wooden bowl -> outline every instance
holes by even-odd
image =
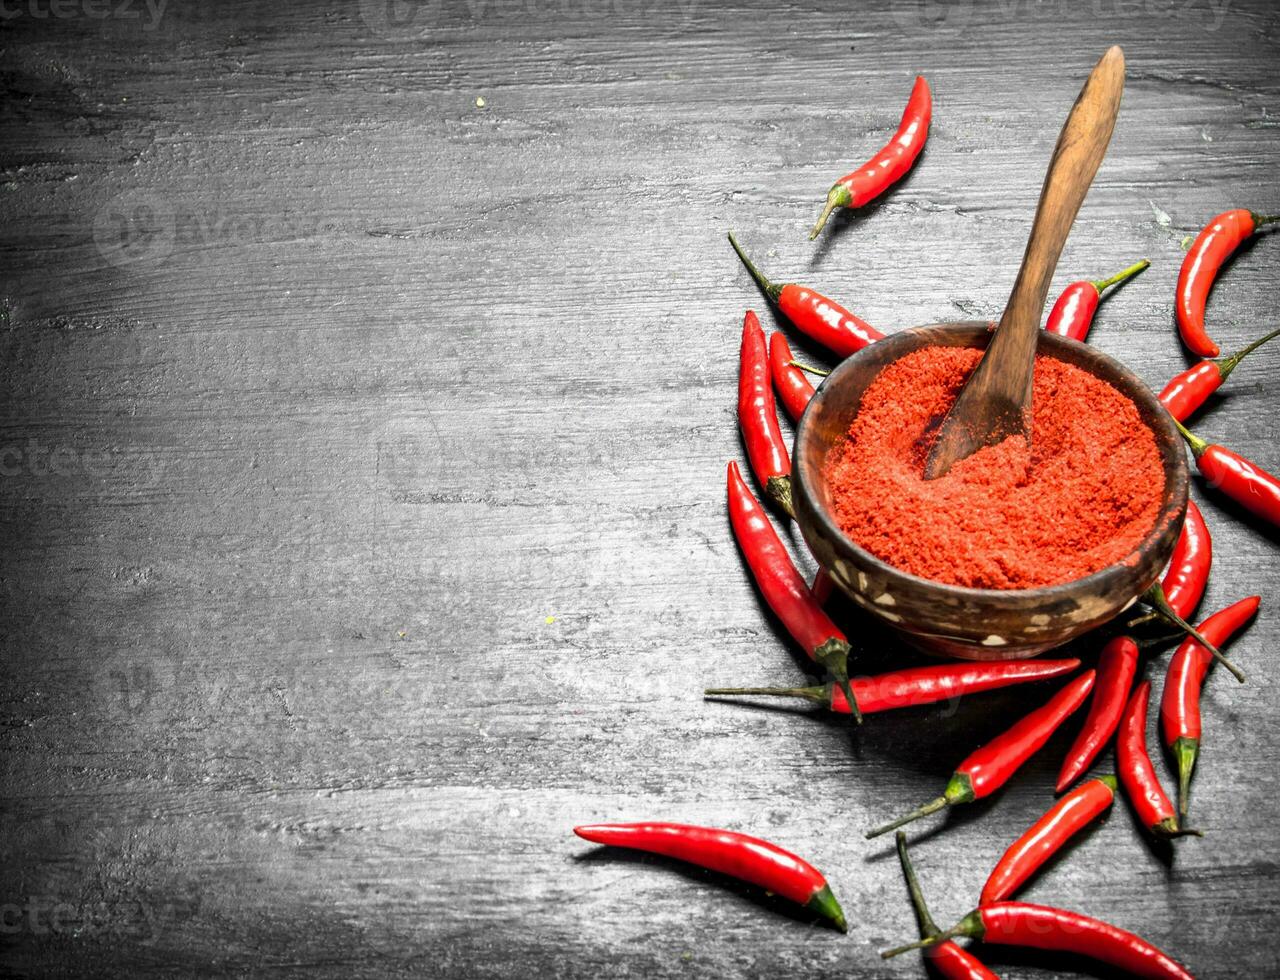
[[[1014,590],[973,589],[931,581],[899,570],[865,551],[844,534],[833,517],[831,494],[821,474],[828,453],[844,439],[866,388],[885,366],[909,353],[928,346],[986,347],[993,325],[984,321],[927,325],[896,333],[863,349],[840,364],[820,387],[798,424],[793,457],[794,496],[798,525],[817,559],[835,581],[857,604],[901,634],[908,642],[929,652],[969,659],[1015,659],[1034,655],[1065,643],[1113,618],[1150,587],[1170,558],[1186,512],[1188,471],[1181,439],[1158,400],[1130,370],[1086,344],[1042,332],[1037,351],[1085,369],[1128,396],[1155,435],[1165,474],[1160,511],[1152,530],[1125,560],[1078,580],[1049,587]]]

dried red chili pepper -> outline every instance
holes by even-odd
[[[874,676],[851,678],[850,687],[862,715],[923,705],[1018,684],[1047,679],[1069,673],[1080,666],[1079,659],[945,663],[904,669]],[[849,704],[842,689],[830,684],[825,686],[792,688],[727,688],[707,689],[704,694],[711,697],[743,696],[793,697],[819,704],[838,714],[850,714]]]
[[[1185,822],[1188,810],[1190,780],[1196,764],[1201,735],[1200,693],[1212,658],[1195,640],[1188,639],[1177,649],[1168,666],[1160,710],[1161,731],[1165,745],[1172,751],[1178,766],[1178,809],[1181,821]],[[1200,631],[1216,643],[1223,644],[1256,614],[1261,597],[1253,596],[1241,600],[1212,615],[1200,625]]]
[[[1198,467],[1210,487],[1218,489],[1251,512],[1273,524],[1280,525],[1280,479],[1257,466],[1244,457],[1220,445],[1212,444],[1194,435],[1175,420],[1175,424],[1190,447]]]
[[[728,464],[728,499],[731,524],[737,541],[767,604],[811,659],[824,666],[850,699],[854,700],[848,686],[847,662],[850,650],[847,639],[814,598],[775,531],[767,515],[743,480],[736,462]]]
[[[1168,604],[1184,620],[1194,612],[1203,595],[1212,562],[1212,540],[1200,509],[1193,500],[1188,500],[1186,516],[1167,571],[1161,584],[1162,590]]]
[[[924,949],[923,954],[945,980],[998,980],[997,975],[987,968],[971,953],[952,941],[948,940]],[[896,844],[901,865],[922,937],[927,938],[940,932],[929,911],[907,850],[905,833],[899,831],[896,836]]]
[[[580,825],[573,832],[585,840],[605,845],[629,848],[670,857],[749,882],[801,905],[831,921],[843,932],[847,932],[847,924],[841,908],[822,874],[806,861],[768,841],[733,831],[663,822]]]
[[[875,341],[883,338],[883,334],[827,297],[806,287],[791,283],[779,286],[766,277],[745,254],[731,231],[728,237],[734,249],[761,290],[798,329],[842,357],[846,357]]]
[[[823,211],[808,238],[815,239],[836,207],[859,208],[877,197],[908,172],[925,145],[931,119],[932,101],[930,88],[923,77],[917,76],[898,128],[892,140],[862,166],[836,181],[829,191]]]
[[[1056,792],[1061,792],[1077,780],[1090,766],[1114,733],[1118,725],[1136,673],[1139,651],[1137,644],[1128,635],[1112,638],[1104,647],[1099,657],[1097,669],[1097,680],[1094,687],[1090,707],[1082,727],[1066,756],[1056,784]]]
[[[1044,745],[1053,733],[1083,702],[1093,685],[1096,672],[1090,670],[1068,683],[1046,704],[1028,714],[1010,728],[968,756],[957,768],[940,796],[907,815],[866,833],[866,838],[873,838],[951,805],[966,803],[986,797],[1005,784],[1023,763]]]
[[[1221,349],[1207,334],[1205,324],[1205,310],[1208,294],[1224,262],[1239,246],[1262,226],[1280,220],[1280,216],[1259,215],[1244,209],[1233,209],[1216,216],[1199,234],[1184,257],[1177,282],[1175,308],[1180,337],[1187,348],[1202,358],[1217,357]]]
[[[1116,778],[1110,774],[1087,781],[1059,800],[1006,850],[990,874],[981,892],[979,907],[985,907],[1009,898],[1072,837],[1112,805],[1117,787]]]
[[[917,948],[925,948],[959,937],[968,937],[987,943],[1058,951],[1083,955],[1142,977],[1158,980],[1193,980],[1192,975],[1161,950],[1132,933],[1100,920],[1067,910],[1016,902],[1002,902],[972,911],[954,927],[929,938],[881,953],[886,959]]]
[[[1280,334],[1279,328],[1258,339],[1248,346],[1229,356],[1203,360],[1170,380],[1159,395],[1159,400],[1174,418],[1182,423],[1201,406],[1213,392],[1217,390],[1245,357]]]
[[[792,364],[793,357],[791,349],[784,335],[780,332],[774,332],[769,339],[769,353],[770,369],[774,386],[789,416],[794,420],[798,420],[815,392],[814,386],[810,383],[802,370]]]
[[[1148,260],[1143,259],[1113,276],[1099,281],[1078,281],[1069,284],[1056,301],[1045,324],[1045,329],[1049,332],[1083,342],[1088,334],[1103,291],[1110,287],[1121,284],[1151,265]]]
[[[748,310],[744,318],[740,355],[738,398],[738,419],[752,470],[768,496],[790,516],[794,516],[790,478],[791,463],[778,422],[770,374],[770,365],[764,334],[755,312]]]
[[[1117,739],[1116,756],[1119,779],[1141,822],[1152,835],[1165,839],[1188,835],[1200,835],[1199,831],[1189,830],[1180,826],[1172,803],[1160,785],[1146,746],[1147,714],[1151,683],[1144,680],[1134,691],[1124,712]]]

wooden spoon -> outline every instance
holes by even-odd
[[[1021,268],[999,325],[982,358],[941,425],[924,468],[925,479],[933,479],[946,473],[956,461],[967,457],[979,449],[1020,433],[1030,439],[1030,411],[1034,358],[1047,291],[1061,251],[1075,217],[1102,160],[1114,127],[1123,89],[1125,65],[1122,49],[1114,45],[1103,55],[1090,74],[1061,131],[1050,162]]]

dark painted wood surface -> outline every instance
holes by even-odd
[[[761,304],[722,237],[733,226],[770,272],[821,287],[882,328],[997,315],[1011,286],[1053,139],[1089,67],[1108,43],[1124,44],[1130,76],[1115,139],[1065,250],[1053,288],[1151,258],[1153,267],[1105,303],[1093,338],[1156,386],[1185,364],[1171,330],[1171,296],[1184,238],[1225,206],[1280,209],[1280,13],[1264,0],[873,4],[593,0],[438,0],[424,4],[109,3],[5,4],[0,198],[3,577],[0,707],[0,963],[14,976],[913,976],[917,958],[881,964],[875,951],[915,931],[895,862],[861,830],[936,793],[954,763],[1043,690],[872,719],[860,732],[807,713],[702,703],[706,683],[800,681],[802,666],[758,604],[723,519],[723,462],[740,454],[733,418],[736,338],[744,306]],[[1123,806],[1027,893],[1141,931],[1207,977],[1272,976],[1278,965],[1276,607],[1268,605],[1236,653],[1251,683],[1213,676],[1194,809],[1207,838],[1153,852]],[[856,924],[846,939],[703,876],[596,852],[569,835],[573,822],[642,816],[714,823],[768,836],[823,866]],[[965,912],[997,854],[1045,804],[1068,731],[997,799],[917,832],[916,859],[939,920]],[[830,181],[890,133],[917,70],[935,84],[936,120],[928,151],[896,193],[809,245],[805,236]],[[1244,366],[1198,427],[1277,469],[1278,347]],[[1280,600],[1276,542],[1198,486],[1218,549],[1207,607],[1256,591]],[[1245,251],[1210,302],[1226,350],[1275,325],[1276,239]],[[992,955],[1007,977],[1047,976],[1078,963]],[[884,646],[871,663],[904,659]]]

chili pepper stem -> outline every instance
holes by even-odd
[[[1169,840],[1187,836],[1204,837],[1203,831],[1183,828],[1178,825],[1177,818],[1169,817],[1152,827],[1153,834],[1160,839]]]
[[[815,367],[796,360],[789,360],[786,365],[793,367],[810,374],[821,377],[826,377],[830,375],[830,371]]]
[[[953,927],[915,942],[884,951],[880,954],[883,959],[888,959],[916,949],[924,949],[955,938],[971,938],[980,939],[985,931],[979,911],[975,910],[967,915]]]
[[[774,476],[767,479],[765,489],[766,493],[790,518],[795,519],[791,481],[788,476]]]
[[[1242,670],[1226,657],[1196,629],[1188,623],[1170,607],[1163,591],[1161,584],[1157,581],[1144,595],[1144,600],[1154,607],[1161,617],[1172,623],[1194,639],[1207,650],[1242,684],[1246,679]]]
[[[850,686],[848,676],[848,656],[850,649],[846,641],[833,637],[825,642],[813,652],[813,659],[827,669],[835,683],[839,685],[845,695],[850,707],[851,716],[856,724],[862,724],[862,715]]]
[[[940,931],[930,913],[908,852],[906,834],[900,830],[896,833],[895,841],[900,862],[921,933],[926,937],[936,934]]]
[[[923,817],[939,811],[949,806],[973,801],[975,797],[971,780],[962,773],[954,773],[948,783],[943,794],[906,815],[865,833],[865,839],[873,839]]]
[[[1198,750],[1198,740],[1183,736],[1176,739],[1172,747],[1178,765],[1178,778],[1177,801],[1180,823],[1185,823],[1188,813],[1190,781],[1197,760]]]
[[[1275,223],[1280,220],[1280,215],[1262,215],[1250,212],[1256,229],[1266,225]]]
[[[733,248],[759,287],[766,295],[770,301],[776,304],[782,289],[762,273],[745,253],[731,230],[727,235]]]
[[[1092,284],[1099,294],[1109,287],[1120,284],[1149,267],[1150,261],[1143,259],[1109,278],[1093,282]]]
[[[786,697],[799,698],[815,703],[826,705],[830,703],[829,687],[773,688],[748,688],[716,688],[704,690],[704,697],[764,696],[769,697]]]
[[[1218,372],[1221,380],[1225,381],[1230,374],[1248,354],[1280,335],[1280,328],[1277,329],[1256,340],[1240,351],[1218,360]]]
[[[806,904],[807,908],[829,920],[844,933],[848,933],[848,925],[842,909],[828,885],[824,885],[819,891],[815,892]]]
[[[828,193],[824,207],[815,225],[809,235],[809,241],[815,240],[827,222],[832,212],[838,207],[846,207],[851,204],[852,198],[850,191],[840,183],[832,186]]]
[[[1193,454],[1198,459],[1209,448],[1209,444],[1204,440],[1195,435],[1187,429],[1176,418],[1172,421],[1189,446]]]

